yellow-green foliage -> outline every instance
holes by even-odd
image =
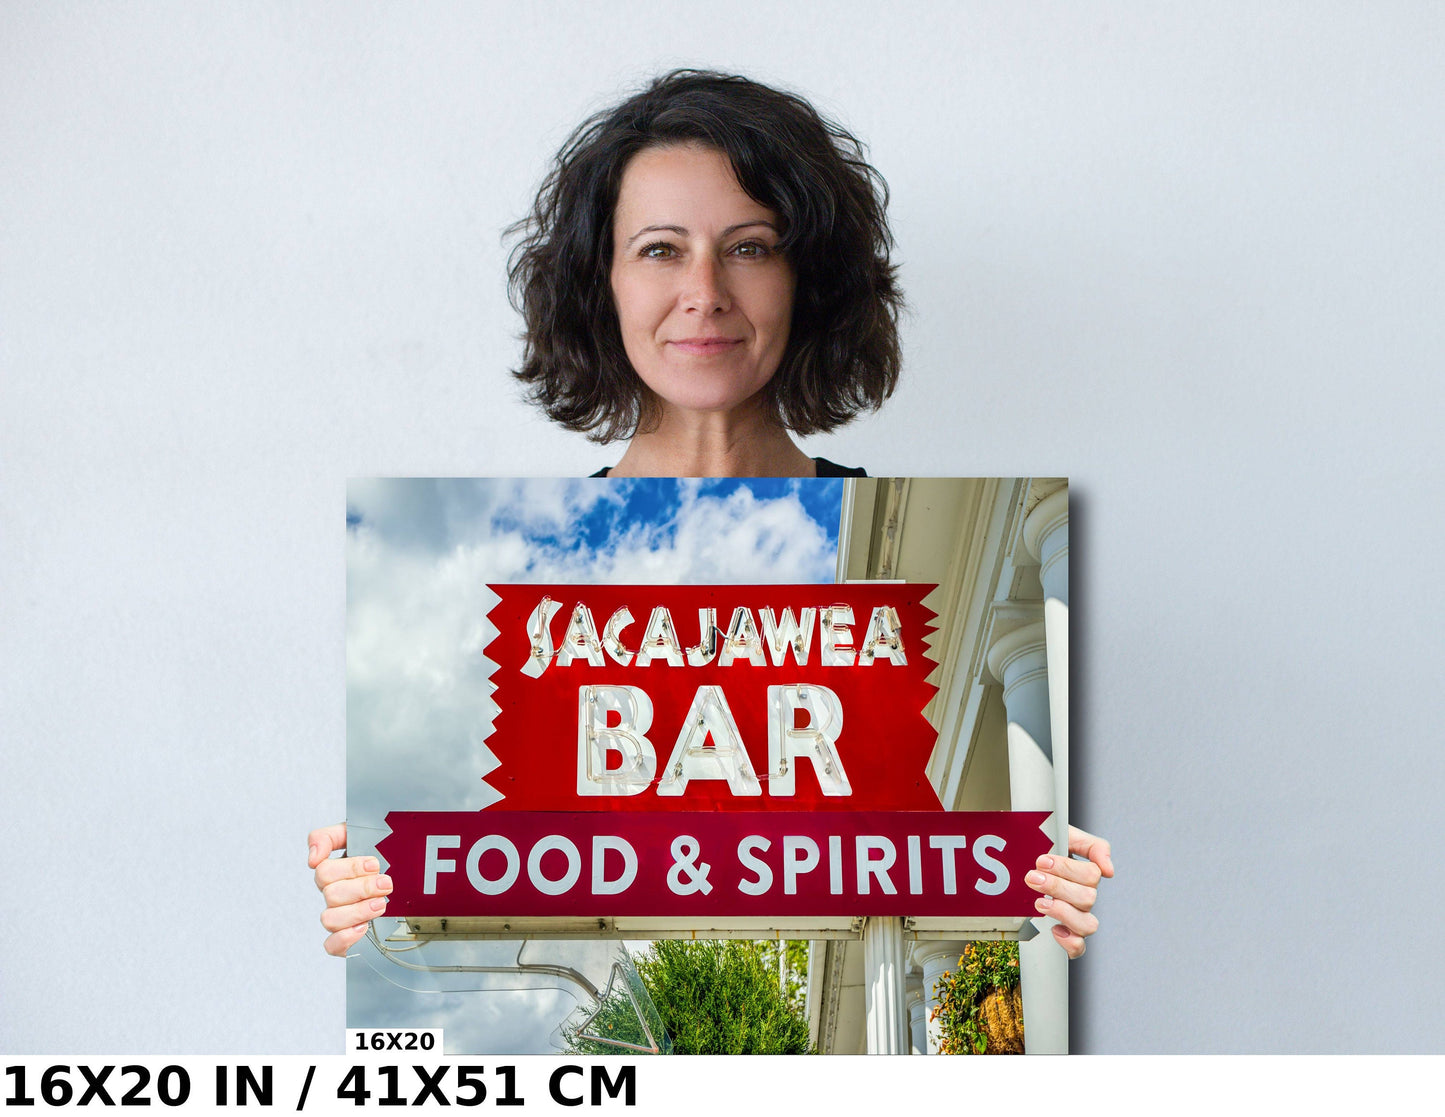
[[[951,1054],[982,1054],[988,1052],[988,1039],[981,1012],[983,1001],[994,989],[1009,990],[1019,985],[1018,945],[1013,942],[980,942],[969,943],[965,948],[956,969],[940,978],[936,984],[937,1005],[931,1017],[940,1024],[940,1052]]]

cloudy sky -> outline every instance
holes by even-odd
[[[388,810],[473,810],[494,798],[482,779],[496,763],[485,743],[493,711],[485,646],[496,633],[485,616],[496,600],[486,583],[558,581],[584,583],[826,583],[834,580],[843,481],[831,479],[379,479],[351,481],[347,501],[347,672],[348,820],[352,853],[368,848],[383,836],[382,819]],[[366,943],[348,963],[348,1027],[443,1027],[451,1053],[548,1051],[556,1044],[556,1027],[576,1004],[571,989],[515,974],[424,974],[384,960]],[[517,943],[434,944],[404,957],[413,963],[508,967],[517,960]],[[603,985],[618,944],[529,943],[523,961],[565,962]]]

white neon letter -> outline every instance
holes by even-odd
[[[738,848],[738,857],[743,866],[754,874],[755,880],[740,880],[738,887],[740,891],[746,894],[756,896],[766,894],[770,889],[774,878],[771,869],[763,860],[755,855],[755,851],[764,852],[770,848],[771,843],[766,837],[751,835],[740,840]]]
[[[747,659],[753,666],[766,666],[766,659],[762,643],[751,610],[742,605],[734,610],[718,661],[718,666],[729,666],[737,659]]]
[[[726,779],[733,794],[740,796],[761,795],[761,786],[756,776],[721,687],[716,685],[705,685],[698,688],[657,788],[658,795],[682,795],[691,779]],[[705,744],[710,734],[713,741],[712,747]]]
[[[581,855],[575,844],[563,835],[550,835],[539,840],[532,848],[527,859],[527,869],[530,881],[537,890],[546,895],[559,895],[568,891],[579,878],[581,871]],[[567,861],[567,868],[562,877],[555,880],[547,878],[541,871],[541,861],[544,854],[553,850],[562,852]]]
[[[602,636],[602,644],[608,655],[622,667],[630,666],[635,653],[623,644],[620,637],[621,630],[633,622],[633,617],[628,607],[624,606],[614,612],[605,625]]]
[[[835,604],[824,608],[820,611],[819,624],[821,643],[820,661],[823,666],[853,666],[856,653],[851,644],[851,630],[848,626],[855,622],[851,606],[844,604]]]
[[[466,872],[469,880],[475,890],[484,895],[496,895],[506,892],[518,878],[520,867],[520,859],[515,845],[508,839],[500,835],[488,835],[475,842],[469,850],[466,860]],[[500,878],[492,879],[484,877],[480,870],[480,857],[489,850],[499,850],[505,858],[507,866]]]
[[[718,647],[716,617],[716,609],[712,607],[699,608],[699,644],[686,649],[687,663],[692,666],[705,666],[717,656]]]
[[[833,690],[814,684],[768,687],[769,733],[769,794],[773,796],[792,796],[795,792],[796,760],[808,759],[825,796],[851,796],[851,786],[835,747],[843,725],[843,712],[840,700]],[[794,710],[807,711],[809,723],[801,729],[794,728]]]
[[[653,609],[640,646],[636,654],[636,667],[649,666],[656,658],[664,659],[669,666],[680,667],[684,665],[684,657],[670,613],[664,606],[658,606]]]
[[[876,877],[882,892],[887,895],[895,895],[897,891],[887,873],[896,860],[896,850],[891,840],[884,836],[874,835],[858,835],[855,841],[857,885],[859,895],[870,895],[869,875]],[[872,852],[877,852],[881,856],[873,857]]]
[[[781,620],[775,620],[773,611],[769,606],[759,610],[765,640],[774,666],[783,666],[790,650],[798,666],[806,666],[810,652],[813,629],[817,610],[813,607],[801,607],[799,621],[794,620],[791,608],[783,608]]]
[[[635,880],[638,868],[638,862],[635,850],[627,840],[617,836],[603,835],[594,835],[592,845],[591,891],[593,895],[614,895],[624,892]],[[606,880],[605,857],[609,849],[622,854],[624,864],[622,874],[615,880]]]
[[[795,895],[797,891],[797,877],[811,871],[819,865],[820,855],[817,843],[807,836],[784,836],[784,892],[788,895]]]
[[[958,849],[967,847],[967,840],[965,835],[937,835],[929,837],[929,848],[940,850],[945,895],[955,895],[957,891],[955,856]]]
[[[562,606],[545,595],[527,619],[527,630],[530,647],[529,658],[521,670],[524,675],[534,678],[539,677],[551,663],[554,648],[550,630],[550,622]]]
[[[1006,866],[1001,862],[989,855],[989,851],[1001,851],[1006,845],[1005,840],[995,835],[982,835],[974,843],[972,850],[974,859],[980,868],[993,874],[994,880],[986,884],[981,877],[975,882],[975,889],[986,895],[999,895],[1009,887],[1010,875]]]
[[[454,849],[460,846],[461,836],[447,835],[428,835],[426,840],[424,870],[424,894],[433,896],[436,892],[436,881],[439,873],[456,871],[456,864],[455,860],[439,858],[437,854],[444,849]]]
[[[901,623],[893,606],[878,606],[873,609],[857,659],[858,666],[872,665],[878,656],[886,657],[893,664],[906,665],[906,658],[901,639]]]
[[[654,747],[646,735],[653,719],[653,706],[647,694],[638,687],[618,685],[597,685],[579,687],[577,793],[585,796],[638,794],[650,785],[656,773],[656,757]],[[608,766],[610,752],[619,753],[622,761],[616,768]],[[617,713],[616,725],[607,725],[610,713]]]
[[[584,658],[590,666],[604,666],[603,652],[591,613],[585,603],[579,602],[575,607],[563,635],[562,641],[557,650],[556,666],[567,666],[576,658]]]

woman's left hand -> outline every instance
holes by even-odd
[[[1101,877],[1114,877],[1109,841],[1071,826],[1069,830],[1069,852],[1086,860],[1062,857],[1051,854],[1039,857],[1035,870],[1026,875],[1025,884],[1043,894],[1035,903],[1036,911],[1059,922],[1051,930],[1071,959],[1083,955],[1086,947],[1084,938],[1098,930],[1098,919],[1090,912],[1097,898],[1097,888]]]

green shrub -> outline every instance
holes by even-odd
[[[776,943],[739,940],[658,940],[636,963],[672,1040],[674,1054],[800,1054],[809,1051],[807,1019],[787,1002],[779,987]]]
[[[801,988],[806,984],[806,945],[789,953],[787,993],[780,989],[777,942],[737,940],[673,940],[658,940],[635,959],[636,968],[670,1038],[672,1054],[800,1054],[809,1052],[808,1024],[801,1007]],[[631,1004],[611,997],[593,1025],[596,1034],[610,1036],[637,1030]],[[568,1034],[568,1050],[580,1054],[617,1053],[612,1049],[581,1038],[574,1030]]]

